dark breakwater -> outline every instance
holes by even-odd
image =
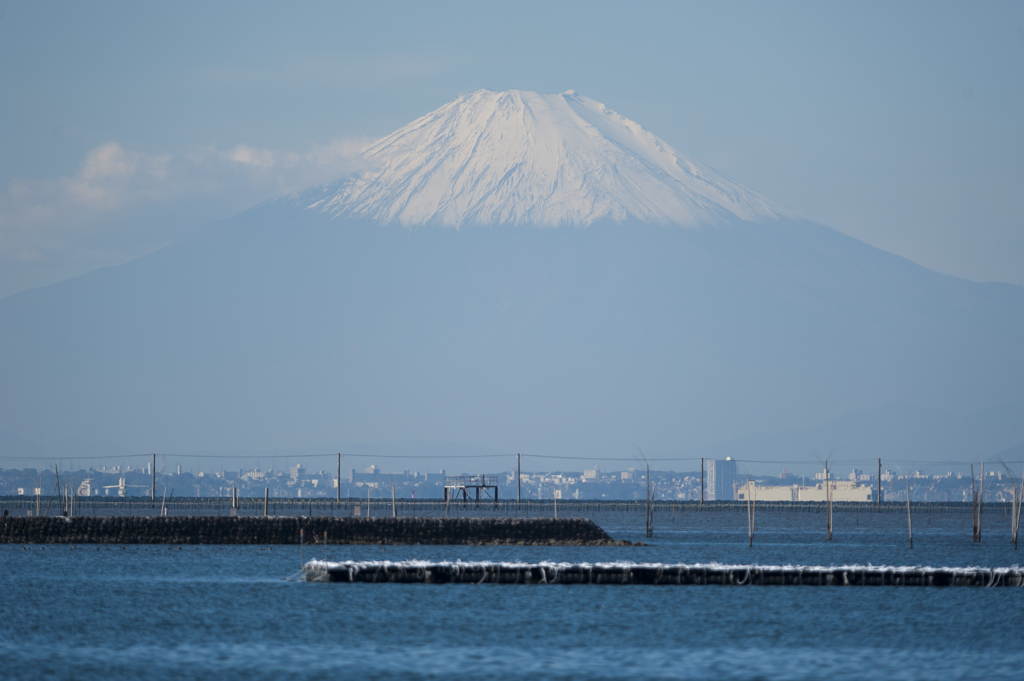
[[[630,542],[616,542],[596,524],[587,519],[431,518],[234,517],[195,516],[147,517],[21,517],[10,516],[0,518],[0,543],[49,544],[295,544],[431,544],[550,545],[628,545]]]
[[[322,561],[309,561],[300,574],[305,581],[326,582],[396,583],[543,584],[782,586],[924,586],[938,587],[965,586],[982,587],[1003,586],[1024,587],[1024,570],[1017,568],[988,568],[849,566],[837,567],[808,566],[710,565],[611,563],[604,564],[530,563],[479,563],[406,561],[402,562],[374,561],[333,563]]]

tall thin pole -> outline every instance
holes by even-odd
[[[825,470],[826,500],[827,502],[827,540],[832,541],[832,495],[829,471],[828,465],[826,463]]]
[[[978,516],[977,529],[977,536],[975,541],[981,542],[981,534],[983,502],[984,476],[984,462],[981,462],[979,493],[977,518]]]
[[[392,517],[397,517],[396,501],[395,494],[395,487],[392,483],[392,510],[393,512]]]
[[[38,471],[39,483],[37,488],[36,501],[36,510],[35,515],[39,518],[41,511],[41,495],[42,487],[43,445],[43,435],[41,431],[40,438],[40,462]]]
[[[337,483],[337,490],[336,499],[339,504],[340,502],[340,488],[341,466],[341,455],[342,454],[338,453],[338,461],[337,468],[338,472]]]
[[[703,508],[704,499],[705,491],[704,493],[705,486],[704,463],[705,461],[703,457],[701,459],[701,473],[700,496],[700,507]]]
[[[880,507],[881,493],[881,460],[879,457],[878,462],[878,470],[877,481],[876,508]]]
[[[268,516],[269,489],[268,487],[265,488],[264,507],[263,512],[264,518]]]
[[[978,505],[977,482],[974,472],[973,464],[971,464],[972,488],[972,538],[974,542],[979,542],[978,513]]]
[[[911,513],[910,490],[909,481],[907,481],[907,508],[908,530],[910,548],[913,549],[913,539],[911,517]]]
[[[517,454],[517,513],[520,509],[521,497],[521,454]]]
[[[155,508],[155,493],[156,471],[156,457],[155,452],[152,456],[151,481],[151,507]]]
[[[1024,494],[1024,473],[1022,473],[1021,485],[1019,489],[1015,483],[1014,488],[1014,492],[1015,508],[1012,526],[1012,541],[1015,551],[1017,548],[1018,534],[1020,523],[1022,494]]]
[[[647,504],[646,505],[646,520],[645,537],[653,537],[653,523],[652,500],[652,493],[650,473],[650,468],[648,463],[646,469]]]
[[[748,476],[746,488],[748,523],[748,547],[752,547],[752,543],[754,528],[753,523],[752,500],[752,491],[749,478]]]

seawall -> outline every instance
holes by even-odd
[[[1016,568],[896,567],[855,565],[836,567],[814,566],[711,565],[613,563],[602,564],[445,562],[405,561],[326,562],[314,560],[307,563],[300,574],[305,581],[324,582],[398,583],[535,584],[652,585],[793,586],[901,586],[936,587],[965,586],[982,587],[1003,586],[1024,587],[1024,570]]]
[[[587,519],[428,518],[236,517],[193,516],[177,517],[9,517],[0,517],[0,543],[123,544],[297,544],[301,541],[311,544],[471,544],[516,545],[627,545],[630,542],[617,542],[596,524]]]

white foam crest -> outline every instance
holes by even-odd
[[[556,570],[573,569],[634,569],[695,570],[705,569],[720,570],[778,570],[810,572],[839,570],[873,572],[939,572],[970,575],[982,570],[1000,574],[1010,574],[1019,572],[1021,568],[1016,564],[1008,567],[955,566],[900,566],[848,564],[831,566],[791,564],[779,565],[749,564],[734,564],[713,562],[701,563],[641,563],[629,561],[578,563],[543,561],[534,563],[501,561],[430,561],[424,560],[384,561],[335,561],[311,560],[305,564],[304,569],[311,570],[353,569],[358,570],[394,569],[467,568],[484,568],[499,567],[505,569],[543,568]]]

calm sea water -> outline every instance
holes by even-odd
[[[522,586],[313,584],[284,581],[301,566],[299,547],[0,546],[0,677],[7,679],[128,679],[145,678],[276,679],[321,677],[397,679],[471,677],[508,678],[862,679],[1020,679],[1024,674],[1024,589],[968,589],[773,587]],[[839,565],[849,564],[1010,566],[1020,562],[1002,517],[990,516],[982,544],[971,543],[969,514],[915,517],[915,547],[907,548],[905,517],[894,514],[840,514],[833,543],[825,543],[822,514],[760,513],[754,548],[748,548],[745,514],[707,513],[658,518],[653,547],[305,547],[304,558],[367,559],[634,561]],[[642,514],[596,518],[618,538],[641,539]]]

